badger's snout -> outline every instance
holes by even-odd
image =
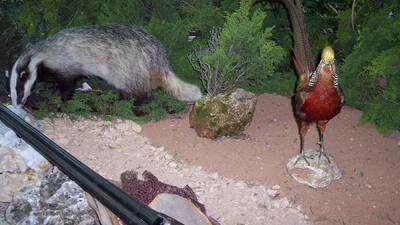
[[[15,97],[16,102],[12,102],[14,106],[15,105],[24,105],[26,102],[26,98],[24,98],[24,87],[29,78],[29,73],[25,72],[27,71],[22,71],[22,72],[18,74],[15,85],[11,85],[11,79],[10,75],[7,70],[6,75],[6,90],[9,97],[11,98]],[[14,101],[14,98],[10,100]]]
[[[18,105],[22,104],[22,106],[25,102],[22,101],[23,97],[24,89],[23,81],[21,81],[17,83],[16,90],[16,101],[17,99],[16,104]],[[7,85],[8,87],[8,91],[10,99],[12,95],[11,90],[9,85]]]

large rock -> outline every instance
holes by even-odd
[[[25,186],[35,184],[38,180],[35,174],[30,172],[18,173],[11,173],[5,172],[0,174],[0,202],[10,202],[13,198],[14,193],[21,188]]]
[[[86,200],[84,191],[74,182],[70,180],[56,168],[50,172],[51,167],[47,160],[42,157],[39,153],[28,144],[17,136],[13,131],[0,122],[0,203],[0,224],[25,225],[39,225],[43,224],[52,225],[65,224],[88,225],[98,225],[97,218],[94,210],[91,209]],[[41,121],[37,121],[21,107],[8,106],[10,109],[36,128],[42,131]],[[7,208],[4,213],[4,204],[6,204]]]
[[[24,160],[14,149],[6,147],[0,147],[0,172],[1,174],[7,172],[12,173],[21,172],[25,172],[28,168]]]
[[[5,154],[11,150],[15,154],[18,159],[22,158],[26,165],[28,167],[37,173],[41,173],[42,170],[50,163],[44,158],[34,149],[28,144],[16,135],[15,132],[0,122],[0,155]],[[33,126],[37,129],[41,131],[43,130],[43,126],[41,122],[36,120],[22,108],[19,106],[10,106],[6,106],[15,113]],[[14,163],[13,159],[8,161],[9,157],[5,163]]]
[[[242,89],[238,89],[226,94],[220,94],[214,97],[207,96],[199,100],[194,106],[190,114],[190,127],[194,128],[199,137],[214,138],[221,136],[232,136],[240,134],[244,131],[251,121],[254,113],[256,102],[256,95]]]
[[[24,186],[35,184],[50,165],[46,159],[42,157],[39,153],[28,144],[16,135],[15,132],[0,122],[0,198],[0,202],[10,202],[14,193],[15,192]],[[15,106],[9,106],[7,107],[26,121],[38,129],[42,129],[41,123],[37,121],[21,107]]]
[[[40,185],[35,185],[25,186],[15,193],[12,200],[5,213],[5,220],[10,224],[20,225],[63,224],[92,225],[98,225],[96,214],[91,208],[86,200],[85,193],[76,183],[72,181],[57,169],[55,169],[41,180]]]
[[[13,148],[5,147],[0,147],[0,202],[10,202],[14,193],[23,186],[35,184],[38,180],[37,174],[31,169],[30,169],[25,160],[21,155],[19,155],[17,150]]]

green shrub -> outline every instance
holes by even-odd
[[[140,117],[136,116],[133,112],[135,106],[136,108],[134,99],[124,100],[119,98],[119,93],[114,90],[105,90],[100,93],[89,92],[85,93],[79,92],[75,93],[71,100],[64,102],[62,102],[60,97],[55,94],[51,94],[47,91],[41,95],[49,96],[49,98],[45,99],[39,103],[38,110],[34,111],[34,115],[39,118],[50,117],[54,116],[57,113],[66,113],[73,119],[80,117],[88,118],[91,119],[99,117],[105,120],[109,120],[116,117],[117,118],[134,120],[140,122],[147,122],[153,120],[158,120],[174,113],[178,113],[184,110],[186,106],[186,104],[175,99],[163,91],[158,91],[154,92],[154,99],[140,106],[139,110],[145,114]]]
[[[150,120],[157,120],[161,119],[170,114],[178,113],[182,111],[186,108],[186,104],[182,102],[175,99],[171,96],[162,91],[158,91],[154,93],[154,99],[146,104],[145,103],[141,109],[146,113],[147,113],[147,117],[142,118],[142,121],[146,122]]]
[[[347,104],[354,106],[364,111],[362,121],[375,123],[380,131],[396,130],[400,130],[400,60],[399,56],[400,36],[400,17],[389,17],[388,13],[391,9],[385,7],[380,10],[369,18],[361,27],[360,35],[356,45],[353,50],[345,59],[340,68],[341,84],[344,90]]]
[[[39,102],[39,110],[35,111],[36,116],[40,118],[50,115],[53,115],[57,112],[68,113],[72,119],[79,117],[91,118],[95,115],[104,119],[111,119],[112,116],[128,119],[134,119],[134,115],[132,111],[133,105],[133,100],[119,100],[119,96],[118,92],[111,90],[106,90],[101,93],[87,92],[89,93],[76,92],[72,98],[72,99],[66,102],[62,102],[60,97],[55,93],[41,93],[45,96],[49,96],[49,99]],[[130,113],[126,113],[126,109],[130,109]]]
[[[217,29],[212,29],[207,48],[197,48],[190,57],[193,67],[201,73],[203,84],[208,94],[213,96],[230,90],[240,84],[245,86],[250,81],[256,81],[271,75],[282,59],[284,54],[282,48],[276,45],[274,41],[270,40],[273,28],[269,28],[263,29],[263,22],[265,17],[265,13],[258,9],[251,13],[252,1],[247,0],[243,0],[238,10],[227,16],[226,21],[221,30]]]

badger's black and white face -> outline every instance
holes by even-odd
[[[16,63],[14,65],[9,79],[10,95],[12,103],[12,105],[19,105],[19,104],[23,105],[25,104],[28,97],[30,96],[32,88],[35,83],[37,76],[37,67],[36,63],[34,66],[29,65],[26,69],[22,69],[18,68],[19,58]]]
[[[16,99],[16,104],[23,104],[26,102],[22,102],[22,101],[24,94],[24,87],[26,83],[30,77],[30,74],[26,71],[20,71],[17,78],[16,83],[16,85],[11,86],[11,79],[10,74],[6,73],[6,85],[7,91],[12,100],[13,104],[14,105],[15,105],[13,101]],[[16,98],[13,99],[11,90],[15,88],[16,94]]]

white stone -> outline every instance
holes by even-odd
[[[14,147],[20,144],[21,143],[21,139],[17,137],[17,136],[13,130],[6,128],[9,129],[5,131],[0,137],[0,146],[5,146]]]
[[[33,173],[10,173],[6,172],[0,174],[0,202],[10,202],[15,192],[19,190],[21,188],[25,186],[35,184],[33,183],[37,182],[37,178],[35,174]]]
[[[10,148],[1,148],[0,153],[0,173],[9,172],[15,173],[20,172],[25,172],[28,168],[23,158],[17,154],[16,154],[14,150]]]
[[[268,189],[267,192],[268,196],[272,198],[276,198],[280,193],[278,190]]]
[[[51,224],[65,224],[96,225],[98,224],[95,219],[93,210],[89,206],[83,191],[76,183],[68,179],[55,168],[51,173],[47,174],[44,178],[35,184],[31,184],[25,183],[26,186],[15,192],[9,206],[6,211],[5,216],[6,220],[13,224],[22,224],[39,225],[48,223]]]
[[[236,183],[235,186],[242,189],[246,187],[247,186],[246,183],[245,183],[241,181],[240,181]]]
[[[189,200],[180,196],[166,193],[161,193],[148,205],[155,210],[171,217],[186,225],[211,225],[211,223],[207,217]]]
[[[280,190],[280,185],[275,185],[270,188],[273,190]]]
[[[296,155],[289,159],[286,165],[286,169],[290,177],[291,177],[298,182],[314,188],[322,188],[327,186],[334,181],[339,180],[342,176],[341,172],[335,162],[333,157],[329,156],[330,162],[323,156],[319,157],[319,151],[313,150],[307,150],[304,152],[307,159],[310,164],[310,166],[302,159],[297,160],[301,155]]]
[[[27,166],[36,172],[36,173],[41,174],[50,164],[44,157],[29,145],[25,144],[26,145],[20,146],[20,147],[16,152],[24,159]]]
[[[173,168],[176,168],[177,166],[178,165],[174,162],[170,162],[168,165]]]
[[[173,159],[173,156],[171,154],[167,154],[166,156],[165,154],[165,159],[168,160],[168,161]]]
[[[219,177],[217,172],[216,172],[212,174],[211,173],[211,178],[215,180],[219,179],[217,178]]]

